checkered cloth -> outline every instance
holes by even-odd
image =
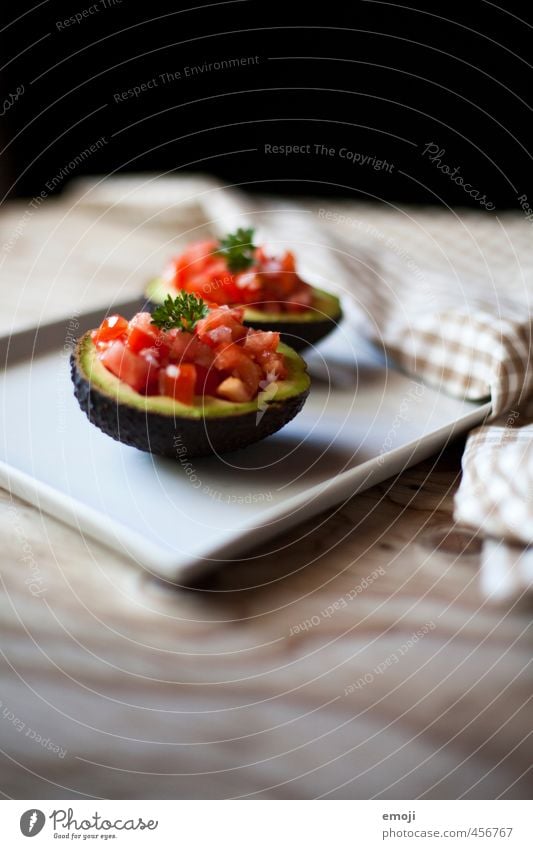
[[[463,478],[456,496],[455,519],[478,530],[485,538],[482,554],[482,584],[491,597],[504,597],[533,585],[533,518],[533,426],[520,427],[524,410],[533,396],[533,371],[530,360],[532,326],[530,300],[533,289],[533,241],[529,223],[514,216],[493,217],[469,212],[456,213],[421,210],[400,211],[361,205],[355,214],[351,206],[345,215],[328,210],[328,204],[301,206],[277,199],[257,200],[209,179],[157,180],[148,183],[141,178],[122,183],[123,195],[134,210],[136,202],[148,215],[151,207],[171,219],[176,232],[180,230],[190,238],[200,235],[203,227],[218,234],[238,226],[255,226],[259,239],[296,249],[302,274],[308,281],[341,294],[348,317],[358,331],[370,336],[398,365],[440,390],[461,398],[477,401],[491,399],[491,423],[470,434],[463,459]],[[113,180],[87,195],[89,203],[116,203],[119,181]]]
[[[455,519],[480,531],[485,537],[482,548],[482,585],[492,599],[512,597],[533,585],[533,516],[533,423],[519,427],[520,414],[513,409],[501,423],[476,429],[470,434],[462,460],[463,474],[461,483],[455,499]]]
[[[456,514],[461,521],[476,527],[483,527],[484,531],[494,537],[504,537],[512,541],[529,544],[533,539],[533,425],[514,427],[514,417],[511,413],[508,426],[492,426],[480,428],[471,433],[463,457],[463,474],[462,485],[456,497]]]

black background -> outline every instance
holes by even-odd
[[[434,143],[446,152],[440,158],[499,209],[518,207],[518,196],[531,191],[531,102],[533,16],[526,22],[525,4],[505,3],[505,8],[480,0],[461,4],[417,2],[419,7],[379,2],[321,4],[313,11],[302,3],[231,2],[191,7],[158,1],[136,5],[126,0],[97,0],[98,11],[67,27],[61,21],[94,5],[86,0],[64,3],[50,1],[35,7],[11,4],[4,9],[2,24],[2,101],[23,84],[24,92],[2,117],[2,194],[34,196],[82,150],[103,136],[106,142],[70,175],[119,171],[209,171],[232,183],[253,184],[254,190],[347,196],[398,202],[480,207],[478,203],[423,155],[425,144]],[[392,169],[379,171],[338,157],[314,154],[314,144],[347,149],[390,162]],[[185,67],[256,55],[257,64],[185,77]],[[284,156],[264,153],[264,144],[311,144],[311,154]],[[158,85],[117,104],[116,95],[156,77]],[[182,78],[162,85],[159,74],[181,72]]]

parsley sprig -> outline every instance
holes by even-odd
[[[151,323],[163,330],[167,331],[174,328],[178,328],[190,332],[194,330],[196,323],[207,315],[208,311],[207,305],[202,299],[191,293],[182,291],[174,298],[169,294],[163,303],[153,311]]]
[[[255,232],[253,228],[238,228],[234,233],[230,233],[220,241],[220,247],[213,253],[224,257],[229,270],[233,272],[240,272],[250,268],[254,261],[254,255],[256,248],[253,242]]]

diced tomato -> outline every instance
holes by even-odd
[[[270,331],[249,330],[248,334],[244,342],[243,348],[245,352],[260,364],[267,379],[271,380],[284,379],[287,373],[284,358],[282,354],[277,353],[280,335],[278,332]]]
[[[260,382],[263,376],[263,372],[259,365],[251,360],[242,350],[237,344],[234,343],[223,347],[216,352],[215,365],[220,371],[230,371],[232,376],[238,377],[245,383],[252,393],[252,396],[256,394]]]
[[[222,285],[213,285],[208,274],[204,273],[189,279],[183,289],[204,299],[208,298],[218,306],[228,302],[228,296]]]
[[[227,346],[233,342],[233,337],[231,328],[227,326],[222,325],[209,331],[205,338],[213,347],[217,348],[221,346]]]
[[[175,336],[172,342],[169,352],[169,358],[171,362],[178,363],[182,361],[192,362],[193,358],[191,349],[195,338],[193,334],[184,331],[180,331]]]
[[[165,338],[165,334],[156,326],[151,323],[152,319],[150,313],[142,312],[134,316],[129,324],[128,337],[127,343],[130,350],[137,353],[146,348],[166,348],[168,351],[168,345]]]
[[[225,259],[215,253],[218,246],[216,241],[210,240],[191,245],[186,251],[168,264],[163,273],[163,279],[178,288],[196,294],[215,303],[220,304],[238,301],[238,291],[235,284],[235,277],[228,269]]]
[[[242,325],[243,309],[238,307],[230,310],[227,306],[223,306],[216,309],[212,310],[205,318],[198,322],[196,330],[198,337],[204,342],[212,347],[217,347],[222,344],[227,344],[242,338],[246,335],[247,329]]]
[[[261,358],[261,364],[268,381],[277,380],[284,380],[287,376],[287,369],[283,355],[275,352],[268,352]]]
[[[280,332],[255,330],[251,329],[244,340],[243,349],[250,355],[261,355],[267,352],[275,352],[280,342]]]
[[[208,298],[218,304],[229,303],[236,293],[234,275],[228,270],[225,260],[220,257],[212,257],[205,264],[201,271],[196,270],[188,276],[182,275],[182,288],[194,293],[204,298]]]
[[[235,274],[228,268],[226,258],[217,253],[218,241],[208,240],[193,244],[168,264],[163,273],[164,280],[175,287],[198,295],[218,305],[229,304],[253,305],[257,308],[299,312],[311,303],[312,289],[296,274],[296,261],[292,252],[286,251],[278,256],[270,256],[262,246],[256,249],[251,267]]]
[[[260,275],[255,271],[242,272],[236,277],[235,282],[236,293],[234,299],[235,304],[241,302],[245,304],[256,304],[259,308],[263,300],[262,283]]]
[[[119,338],[127,332],[128,328],[128,320],[117,314],[105,318],[100,325],[98,329],[93,336],[95,343],[105,343]]]
[[[284,380],[288,373],[283,355],[277,352],[280,337],[278,332],[253,330],[245,327],[242,323],[244,308],[224,305],[212,309],[205,318],[199,321],[192,332],[176,328],[164,332],[152,324],[149,313],[139,313],[128,323],[120,317],[102,328],[103,334],[117,332],[116,327],[120,327],[122,332],[119,338],[96,342],[100,329],[93,331],[92,337],[97,345],[100,360],[106,368],[135,390],[144,394],[164,394],[191,405],[195,395],[218,395],[229,400],[249,400],[255,397],[260,389],[277,380]]]
[[[146,392],[150,390],[157,379],[158,365],[150,362],[145,358],[133,352],[121,341],[117,340],[100,355],[100,359],[107,369],[132,388],[139,392]]]
[[[203,272],[212,261],[213,257],[213,253],[219,244],[214,240],[206,240],[198,242],[192,244],[180,255],[175,259],[175,269],[176,275],[175,280],[177,288],[185,288],[185,285],[189,279]]]
[[[216,351],[215,358],[215,366],[221,370],[230,371],[237,367],[246,356],[240,347],[236,344],[231,344],[222,346]]]
[[[257,275],[260,280],[260,285],[263,301],[283,302],[293,293],[295,289],[302,285],[310,289],[296,274],[295,256],[287,250],[282,256],[268,256],[264,248],[259,248],[256,254],[257,262]]]
[[[194,402],[195,389],[197,380],[197,371],[195,365],[184,363],[180,365],[171,364],[160,370],[159,375],[159,390],[161,394],[169,396],[182,403],[190,405]]]
[[[192,362],[204,366],[208,368],[214,361],[214,354],[211,348],[205,344],[195,335],[184,331],[179,331],[175,336],[170,347],[168,357],[173,362]]]
[[[259,246],[256,251],[255,257],[258,265],[263,266],[268,263],[276,263],[280,270],[289,271],[295,271],[295,259],[294,254],[290,251],[286,251],[281,255],[273,256],[268,254],[265,246]]]
[[[219,386],[223,379],[223,375],[214,367],[208,368],[197,364],[196,367],[197,376],[195,390],[195,394],[200,395],[215,395]]]
[[[258,272],[261,282],[261,289],[262,299],[266,301],[281,302],[285,300],[291,295],[299,281],[295,275],[290,273],[280,272],[278,268],[267,265]]]
[[[215,327],[222,325],[231,325],[232,322],[238,324],[242,323],[244,310],[240,307],[234,307],[230,309],[226,304],[210,311],[208,315],[197,323],[197,332],[201,337],[202,330],[207,331]]]
[[[210,347],[195,336],[194,338],[193,351],[194,363],[208,368],[213,364],[215,356],[214,352]]]
[[[300,281],[298,287],[290,294],[290,299],[287,303],[287,308],[291,311],[297,311],[309,309],[309,308],[313,303],[313,291],[311,287]]]
[[[161,347],[143,348],[139,353],[140,356],[147,360],[147,362],[153,366],[158,368],[162,366],[166,366],[168,363],[167,357]]]

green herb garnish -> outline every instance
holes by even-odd
[[[253,243],[254,233],[254,228],[238,228],[234,233],[230,233],[224,238],[220,240],[220,247],[214,253],[224,257],[230,271],[235,272],[240,272],[250,268],[255,259],[254,254],[256,247]]]
[[[196,323],[208,314],[208,306],[202,299],[191,293],[182,291],[174,298],[169,294],[164,302],[153,311],[151,323],[163,330],[167,331],[174,328],[178,328],[190,332],[194,330]]]

